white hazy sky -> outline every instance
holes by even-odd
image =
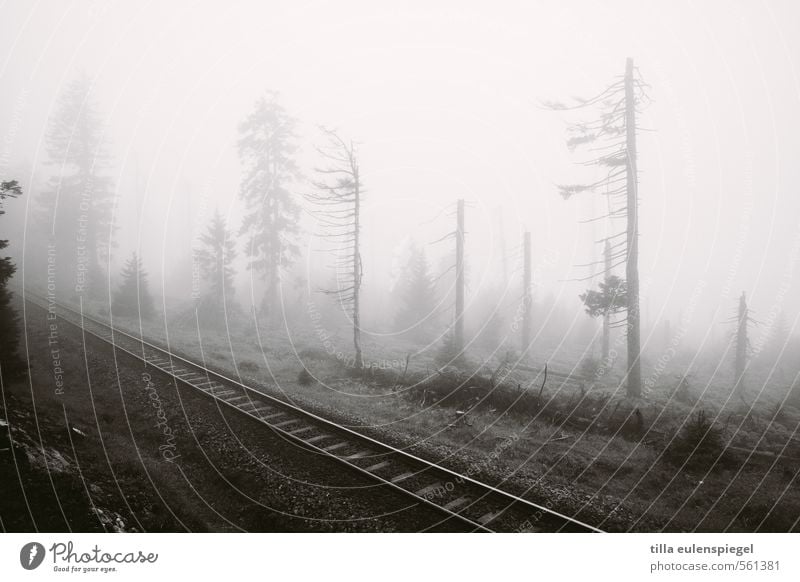
[[[517,252],[522,230],[531,229],[543,291],[561,294],[579,310],[576,294],[586,285],[560,282],[587,273],[573,266],[597,258],[590,240],[603,234],[604,226],[578,225],[592,213],[591,199],[561,201],[553,184],[577,181],[582,172],[564,144],[566,117],[538,107],[539,100],[592,94],[623,72],[625,57],[632,55],[649,85],[652,100],[640,123],[654,131],[640,135],[642,268],[645,320],[650,323],[692,312],[691,333],[721,333],[741,290],[747,291],[758,319],[766,320],[780,307],[794,324],[800,309],[796,247],[800,238],[800,6],[794,1],[534,2],[104,2],[0,2],[0,172],[23,168],[26,188],[36,188],[48,175],[42,137],[60,88],[81,72],[90,75],[115,158],[120,201],[118,238],[123,256],[138,244],[150,259],[175,259],[179,242],[215,205],[236,221],[241,212],[236,198],[240,173],[235,149],[236,125],[262,90],[280,91],[285,107],[301,121],[304,166],[312,166],[314,127],[319,123],[336,127],[360,143],[361,163],[369,194],[365,218],[366,272],[382,284],[391,276],[392,256],[410,233],[424,243],[451,227],[441,212],[462,196],[471,204],[467,215],[473,287],[495,275],[500,213],[509,252]],[[141,200],[141,218],[134,220],[137,195]]]

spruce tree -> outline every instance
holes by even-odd
[[[5,374],[18,367],[20,363],[17,353],[18,342],[17,315],[11,304],[12,294],[8,288],[8,283],[17,269],[10,256],[0,257],[0,367]],[[16,197],[22,194],[21,186],[15,181],[2,181],[0,185],[0,215],[5,214],[2,205],[3,199]],[[0,251],[7,248],[9,240],[0,240]]]
[[[605,280],[599,283],[598,290],[591,289],[580,295],[579,297],[584,304],[586,313],[593,317],[607,317],[612,314],[621,312],[626,309],[627,301],[627,286],[625,281],[614,275],[607,275]]]
[[[225,219],[220,215],[219,211],[215,211],[207,230],[200,238],[201,248],[197,250],[197,256],[205,288],[200,301],[200,308],[212,310],[209,314],[217,317],[223,315],[228,307],[233,307],[234,289],[234,277],[235,273],[233,262],[236,256],[235,240],[227,227]]]
[[[424,252],[415,246],[411,250],[404,271],[403,279],[399,287],[400,306],[395,318],[395,329],[415,339],[423,341],[429,338],[432,326],[432,321],[436,308],[435,286],[429,271],[429,266]]]
[[[113,303],[113,314],[121,316],[132,316],[147,319],[151,318],[155,313],[153,301],[148,288],[146,271],[144,271],[141,258],[134,252],[131,257],[126,263],[122,271],[122,282],[114,296]]]
[[[786,318],[785,311],[781,310],[768,330],[764,347],[768,361],[771,360],[773,365],[778,366],[786,354],[791,337],[791,332]]]
[[[104,274],[101,265],[107,260],[111,242],[113,195],[112,181],[102,173],[108,166],[109,159],[102,124],[91,97],[91,84],[88,77],[80,77],[67,85],[60,98],[46,134],[46,144],[51,163],[58,168],[39,202],[48,223],[48,228],[55,240],[58,256],[57,269],[58,281],[66,292],[98,297],[102,294]]]
[[[297,245],[290,238],[296,232],[300,208],[289,189],[290,185],[298,179],[300,173],[294,158],[297,148],[295,144],[295,122],[277,101],[276,95],[271,93],[258,100],[253,111],[239,125],[238,151],[245,173],[240,186],[240,197],[244,202],[247,210],[240,232],[249,235],[246,251],[250,268],[262,273],[267,283],[266,291],[260,309],[268,321],[274,322],[279,309],[281,269],[289,266],[298,253]]]

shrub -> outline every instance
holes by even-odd
[[[315,383],[315,379],[307,369],[304,366],[299,373],[297,381],[301,386],[307,386],[311,385]]]
[[[259,371],[259,367],[257,363],[251,360],[244,360],[237,365],[240,371],[248,373],[253,374],[257,373]]]
[[[434,360],[435,364],[440,367],[446,367],[451,366],[457,368],[467,368],[470,364],[464,353],[456,348],[453,333],[446,335],[441,346],[435,355]]]
[[[521,386],[504,383],[496,384],[493,378],[481,375],[480,370],[470,372],[450,366],[428,376],[410,375],[406,382],[412,387],[404,393],[411,399],[427,406],[434,405],[465,411],[479,405],[483,408],[526,418],[536,414],[539,409],[536,391],[524,390]]]
[[[682,431],[673,441],[667,451],[666,457],[674,463],[685,463],[688,469],[709,469],[717,460],[721,460],[724,445],[723,444],[722,432],[707,415],[705,410],[700,410],[687,422]]]
[[[676,401],[686,404],[691,404],[694,400],[691,395],[689,383],[687,378],[683,377],[679,381],[674,391],[673,395]]]
[[[301,349],[297,353],[298,357],[303,360],[332,361],[337,359],[327,351],[321,348],[311,347]]]
[[[588,356],[582,360],[578,368],[578,374],[587,380],[594,382],[598,379],[598,375],[600,368],[600,361],[595,358]]]

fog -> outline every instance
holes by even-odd
[[[236,234],[244,213],[239,191],[243,171],[237,153],[237,126],[266,91],[275,91],[282,106],[297,120],[298,163],[303,176],[291,188],[303,210],[298,236],[299,258],[284,276],[284,300],[296,299],[288,284],[298,278],[311,295],[330,280],[330,261],[319,222],[302,196],[312,191],[322,124],[356,143],[365,192],[362,215],[364,331],[372,335],[385,332],[392,318],[391,299],[405,253],[412,242],[426,249],[433,275],[440,277],[452,260],[452,241],[434,242],[454,230],[456,199],[466,199],[467,305],[521,300],[522,233],[531,231],[535,310],[558,309],[567,331],[591,324],[577,296],[598,281],[577,281],[594,273],[579,265],[599,260],[603,249],[595,241],[616,230],[605,221],[580,222],[605,213],[604,197],[587,193],[564,201],[555,186],[591,178],[597,170],[579,164],[588,157],[565,146],[566,125],[586,114],[549,110],[543,101],[593,95],[624,73],[626,56],[634,58],[652,99],[639,117],[640,266],[643,344],[669,319],[684,345],[709,346],[727,340],[740,293],[746,292],[758,335],[766,335],[780,312],[794,332],[800,315],[797,260],[800,247],[800,101],[798,7],[794,2],[538,2],[534,3],[420,2],[395,4],[368,2],[4,2],[0,25],[0,175],[19,180],[26,195],[9,203],[3,225],[18,263],[17,279],[42,279],[43,264],[24,248],[35,235],[37,195],[59,168],[47,157],[46,134],[64,86],[86,75],[110,156],[108,169],[115,195],[110,263],[111,281],[133,250],[142,256],[158,305],[179,294],[169,277],[187,266],[192,246],[217,208]],[[246,308],[259,300],[260,276],[246,269],[245,238],[237,237],[236,300]],[[443,314],[451,307],[446,295],[440,302]]]

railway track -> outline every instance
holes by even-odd
[[[456,521],[470,531],[497,532],[529,531],[536,532],[597,532],[601,530],[505,491],[416,456],[273,397],[207,367],[172,353],[157,345],[115,328],[80,311],[25,291],[25,300],[80,328],[87,333],[140,361],[147,367],[167,375],[177,383],[195,390],[219,405],[255,421],[284,438],[315,453],[331,458],[382,486],[390,488],[442,514],[442,523]]]

